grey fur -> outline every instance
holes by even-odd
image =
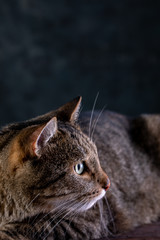
[[[91,129],[92,140],[87,136],[90,122],[90,113],[83,113],[79,120],[79,125],[75,122],[81,99],[77,98],[57,110],[23,123],[13,124],[2,129],[0,143],[0,203],[0,239],[16,240],[18,239],[27,240],[40,239],[94,239],[132,229],[137,226],[157,220],[160,215],[160,115],[143,115],[136,118],[130,118],[114,113],[106,111],[99,117],[99,112],[94,112],[92,119],[96,124],[95,130]],[[38,157],[32,145],[46,125],[54,116],[58,122],[58,129],[41,150]],[[111,187],[107,192],[105,197],[95,203],[93,207],[84,212],[85,205],[101,193],[108,183],[107,174],[111,183]],[[79,176],[74,171],[74,165],[83,160],[86,164],[85,173]]]

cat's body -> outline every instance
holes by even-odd
[[[114,113],[106,111],[99,119],[99,120],[93,134],[93,138],[96,144],[98,150],[100,162],[102,167],[107,173],[111,182],[111,188],[106,194],[109,202],[112,209],[116,228],[119,231],[137,226],[145,223],[149,223],[157,219],[157,216],[160,216],[160,115],[144,115],[134,118],[130,118]],[[86,127],[88,126],[90,112],[89,114],[84,114],[83,121],[84,131],[87,131]],[[94,114],[96,120],[99,114],[98,112]]]
[[[65,105],[58,110],[24,123],[11,125],[1,130],[0,143],[0,203],[0,239],[15,239],[29,240],[36,239],[95,239],[109,234],[131,229],[137,226],[157,220],[160,215],[160,115],[146,115],[135,118],[127,118],[121,115],[105,111],[100,117],[98,111],[93,114],[92,125],[90,121],[91,112],[82,114],[79,121],[82,131],[75,122],[80,102],[80,97]],[[107,174],[112,185],[106,194],[108,201],[103,197],[110,184]],[[95,146],[91,139],[85,135],[91,136],[97,147],[98,154]]]

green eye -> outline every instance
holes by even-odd
[[[80,175],[81,174],[83,173],[84,169],[84,163],[81,162],[81,163],[76,164],[74,168],[75,172]]]

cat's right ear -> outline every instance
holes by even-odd
[[[41,151],[47,144],[50,139],[56,134],[57,130],[57,121],[56,117],[54,117],[44,126],[43,127],[39,127],[32,135],[31,139],[33,139],[33,151],[36,156],[40,156]]]

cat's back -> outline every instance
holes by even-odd
[[[91,112],[87,112],[81,115],[80,124],[83,131],[90,136],[97,146],[99,157],[102,168],[107,172],[111,182],[111,187],[107,194],[108,195],[108,199],[115,211],[115,219],[120,219],[116,223],[118,229],[123,229],[132,227],[144,223],[148,223],[157,219],[157,215],[160,214],[160,208],[159,204],[160,198],[160,192],[159,188],[160,184],[160,176],[159,178],[160,169],[160,115],[141,115],[137,117],[128,117],[109,111],[104,111],[102,114],[97,111],[92,116]]]
[[[149,157],[157,160],[153,160],[159,167],[158,161],[160,158],[160,114],[144,114],[134,117],[130,117],[120,114],[109,111],[105,111],[102,113],[99,111],[95,111],[94,113],[88,112],[84,112],[80,117],[79,123],[82,129],[96,144],[101,149],[104,145],[105,147],[109,146],[117,150],[122,151],[123,148],[125,152],[129,151],[134,150],[134,152],[141,152],[141,154],[145,154]]]

